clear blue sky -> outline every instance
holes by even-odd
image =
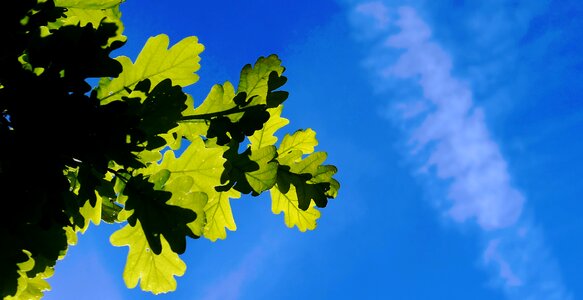
[[[178,291],[155,297],[136,289],[127,290],[121,277],[128,248],[110,247],[108,237],[119,225],[92,227],[71,250],[66,260],[58,264],[46,299],[464,299],[573,299],[583,296],[583,217],[583,158],[583,54],[583,4],[577,0],[493,1],[448,0],[444,1],[342,1],[320,0],[272,1],[128,1],[121,6],[129,42],[120,53],[135,58],[147,37],[166,32],[174,43],[189,35],[197,35],[206,48],[202,55],[200,81],[188,91],[200,102],[213,84],[229,80],[237,83],[240,68],[260,56],[278,53],[287,69],[289,97],[283,113],[291,122],[287,131],[310,127],[317,131],[321,149],[329,153],[329,162],[339,167],[340,195],[323,210],[316,232],[301,233],[284,225],[282,215],[272,215],[268,197],[233,199],[232,204],[238,228],[223,241],[191,240],[183,258],[188,266],[186,274],[178,279]]]

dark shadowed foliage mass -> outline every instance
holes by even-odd
[[[113,58],[109,54],[125,44],[118,0],[62,1],[21,0],[0,12],[0,30],[4,39],[0,54],[0,183],[4,215],[0,222],[3,245],[0,249],[0,296],[9,299],[39,299],[49,287],[44,280],[52,275],[56,261],[65,257],[68,246],[77,242],[77,233],[86,231],[90,222],[122,223],[126,225],[112,235],[110,241],[114,246],[129,246],[127,265],[123,275],[127,286],[133,288],[140,282],[141,289],[157,294],[176,289],[174,277],[184,274],[186,267],[178,255],[186,251],[186,238],[225,239],[226,229],[235,230],[229,199],[240,197],[241,193],[256,196],[270,190],[274,214],[284,212],[286,225],[304,230],[315,228],[319,213],[314,207],[325,207],[329,198],[335,198],[340,185],[331,177],[337,172],[334,166],[324,164],[326,153],[313,151],[317,143],[313,129],[299,130],[284,137],[277,146],[276,131],[289,122],[280,116],[287,92],[279,90],[285,83],[284,69],[277,56],[260,57],[255,64],[244,66],[237,89],[229,82],[213,86],[204,102],[197,106],[183,88],[196,82],[202,46],[195,37],[186,38],[169,48],[169,39],[165,34],[150,38],[135,62],[124,56]],[[95,87],[87,83],[92,77],[99,80]]]

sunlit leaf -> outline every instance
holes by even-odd
[[[189,192],[202,192],[207,195],[207,202],[204,208],[204,215],[206,218],[206,225],[204,226],[203,235],[210,240],[223,239],[226,237],[226,227],[230,230],[237,230],[233,217],[229,202],[229,198],[240,198],[240,193],[233,190],[223,192],[219,192],[214,188],[221,184],[221,177],[224,167],[225,160],[222,156],[226,147],[221,147],[207,148],[201,139],[195,139],[177,159],[172,151],[167,151],[160,165],[152,165],[149,172],[154,172],[161,169],[169,170],[171,174],[170,181],[180,177],[184,184],[192,182]],[[192,181],[181,177],[186,176],[192,178]],[[195,219],[195,223],[199,221]]]
[[[172,193],[163,190],[163,186],[167,180],[169,171],[162,170],[147,180],[141,174],[133,177],[129,180],[124,190],[124,194],[128,195],[124,210],[133,211],[127,222],[133,227],[139,221],[149,245],[150,249],[156,254],[161,253],[161,238],[164,237],[170,244],[172,251],[180,254],[184,252],[186,248],[186,236],[195,237],[188,225],[196,219],[196,215],[193,210],[179,206],[173,205],[168,201],[173,197]],[[155,176],[161,173],[164,174],[161,176]]]
[[[183,153],[177,159],[173,151],[166,151],[160,165],[151,166],[151,170],[166,169],[171,173],[171,179],[178,176],[191,176],[194,180],[192,190],[204,192],[209,195],[216,191],[215,187],[221,184],[220,179],[224,168],[223,165],[226,159],[222,157],[225,147],[220,147],[208,148],[200,138],[192,141]]]
[[[51,288],[50,284],[45,280],[52,276],[54,272],[53,268],[46,268],[46,270],[37,274],[31,278],[26,274],[33,269],[35,262],[28,251],[23,251],[28,255],[28,260],[22,263],[18,264],[20,277],[18,279],[18,288],[16,294],[12,296],[5,297],[4,300],[18,300],[22,299],[31,300],[38,300],[42,298],[45,291],[49,291]]]
[[[258,170],[244,173],[249,184],[255,192],[260,193],[271,188],[276,182],[278,166],[277,162],[273,161],[277,153],[275,146],[266,146],[251,152],[250,160],[258,164],[259,168]]]
[[[126,88],[133,88],[137,83],[146,79],[150,80],[152,86],[156,86],[161,81],[168,78],[171,79],[173,84],[184,87],[195,83],[199,77],[194,73],[200,69],[199,63],[200,59],[199,54],[203,51],[204,47],[198,43],[198,39],[193,36],[183,39],[168,50],[169,42],[169,37],[163,33],[157,36],[149,38],[134,64],[128,57],[122,56],[115,58],[123,65],[123,72],[116,78],[110,79],[105,77],[101,80],[97,89],[97,96],[104,104],[128,95]]]
[[[237,107],[237,106],[233,100],[235,96],[235,91],[233,85],[228,81],[223,84],[224,85],[214,84],[209,93],[205,99],[200,106],[196,107],[193,114],[198,115],[216,113],[218,113]],[[237,118],[231,115],[227,116],[232,119],[231,120],[235,121],[239,118],[241,114],[239,113]]]
[[[280,163],[284,164],[288,164],[298,160],[301,158],[302,154],[308,154],[313,152],[315,147],[318,143],[315,136],[315,132],[311,129],[301,130],[296,131],[293,135],[286,135],[283,139],[278,149],[279,159]]]
[[[271,55],[267,57],[261,57],[258,59],[253,67],[249,64],[244,67],[241,72],[237,93],[244,92],[247,94],[247,98],[250,98],[254,96],[259,96],[265,99],[268,91],[268,82],[270,73],[274,71],[280,75],[282,74],[285,68],[281,66],[281,60],[275,55]]]
[[[95,225],[99,225],[101,221],[102,207],[102,198],[98,194],[96,197],[97,201],[95,205],[96,206],[92,206],[90,202],[86,201],[85,203],[79,210],[81,214],[85,219],[85,225],[79,230],[84,233],[90,225],[90,221],[94,223]]]
[[[272,201],[272,213],[277,214],[284,213],[285,224],[291,228],[295,226],[301,231],[303,232],[307,230],[314,230],[317,224],[316,221],[320,216],[320,212],[314,208],[315,204],[312,202],[307,210],[299,209],[298,199],[294,185],[290,187],[287,193],[280,192],[277,186],[270,190]]]
[[[208,199],[207,195],[202,192],[191,191],[194,184],[194,179],[189,176],[181,176],[173,179],[163,186],[163,190],[171,192],[172,196],[168,203],[169,205],[173,205],[192,210],[196,213],[196,219],[190,223],[187,224],[190,229],[195,235],[199,237],[203,235],[203,229],[206,223],[205,209]]]
[[[233,231],[237,229],[233,216],[230,204],[230,199],[240,198],[241,193],[232,189],[225,192],[214,192],[209,195],[209,201],[205,207],[205,211],[207,222],[204,231],[204,237],[212,241],[216,241],[218,239],[225,239],[227,234],[226,229]]]
[[[249,138],[252,150],[256,150],[264,146],[273,145],[277,142],[278,139],[275,135],[276,131],[280,129],[289,123],[289,120],[281,117],[283,106],[279,106],[275,108],[267,109],[270,115],[270,119],[266,122],[261,130],[257,131],[251,136]]]
[[[186,270],[186,266],[176,253],[172,252],[169,243],[161,236],[162,250],[158,256],[150,249],[139,220],[135,226],[126,225],[121,229],[113,233],[110,238],[111,244],[115,246],[128,246],[129,250],[126,265],[123,274],[124,281],[129,288],[134,288],[140,282],[140,288],[145,291],[149,291],[155,294],[165,293],[176,289],[176,281],[174,276],[182,276]]]
[[[125,41],[126,37],[122,35],[124,28],[123,24],[121,21],[121,13],[119,9],[119,6],[122,1],[116,0],[91,0],[87,1],[75,0],[55,0],[55,6],[67,8],[65,14],[65,18],[61,18],[48,26],[54,28],[66,25],[79,25],[84,26],[91,22],[94,28],[97,28],[101,22],[105,22],[114,23],[117,27],[117,36],[110,39],[110,43],[115,40],[120,41]]]
[[[124,1],[122,0],[55,0],[55,6],[62,7],[72,8],[95,9],[105,9],[120,6],[118,5]]]

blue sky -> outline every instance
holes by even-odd
[[[174,43],[187,36],[196,35],[206,48],[202,55],[200,81],[187,91],[200,101],[214,83],[237,82],[240,68],[258,57],[277,52],[287,69],[289,97],[283,115],[292,121],[286,130],[311,127],[318,133],[319,149],[328,152],[328,161],[339,167],[340,194],[322,212],[316,231],[304,233],[285,227],[282,215],[272,215],[268,197],[235,199],[231,202],[238,228],[223,241],[191,240],[183,258],[189,267],[174,293],[157,296],[125,288],[122,277],[127,249],[110,246],[108,237],[119,225],[92,227],[58,266],[45,299],[575,299],[583,295],[583,257],[582,180],[583,83],[583,5],[574,0],[506,1],[398,1],[394,0],[350,1],[136,1],[121,4],[128,44],[119,53],[135,57],[148,37],[166,32]]]

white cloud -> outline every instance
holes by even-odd
[[[500,242],[500,239],[494,239],[490,240],[484,253],[484,259],[485,263],[496,263],[499,267],[499,276],[506,282],[508,286],[519,286],[523,284],[521,280],[514,273],[507,262],[500,254],[498,250],[498,246]]]
[[[439,179],[453,179],[448,195],[453,204],[448,213],[457,221],[464,221],[470,218],[475,218],[481,227],[488,230],[502,228],[513,224],[520,215],[524,200],[522,195],[511,186],[506,164],[495,142],[491,139],[481,110],[473,105],[471,91],[463,82],[451,76],[452,63],[450,58],[439,45],[430,40],[431,30],[416,15],[414,10],[408,7],[399,9],[400,18],[396,23],[401,30],[398,34],[388,37],[386,47],[406,49],[395,64],[386,68],[383,74],[387,77],[391,75],[404,79],[416,79],[421,87],[425,98],[434,108],[415,131],[412,139],[418,149],[432,145],[432,151],[426,167],[434,167]]]
[[[424,102],[400,103],[396,109],[403,113],[402,122],[411,122],[412,117],[422,120],[412,129],[410,140],[413,146],[409,154],[418,158],[421,153],[428,154],[427,162],[420,168],[446,184],[448,204],[447,215],[457,223],[473,220],[482,230],[482,235],[487,242],[482,260],[488,267],[496,270],[496,282],[500,282],[510,299],[571,299],[563,286],[560,274],[552,256],[548,254],[539,230],[523,216],[525,198],[521,192],[513,186],[506,162],[499,149],[498,145],[492,138],[486,124],[483,110],[474,104],[472,92],[466,83],[452,75],[452,60],[449,54],[431,38],[432,30],[417,14],[415,9],[401,6],[398,10],[398,17],[393,23],[399,32],[387,36],[381,45],[385,52],[373,51],[365,61],[380,64],[373,68],[387,84],[395,80],[414,81],[421,89]],[[355,13],[363,12],[362,7],[375,7],[376,11],[392,11],[389,7],[381,9],[378,1],[371,4],[356,5]],[[387,53],[400,53],[394,64],[385,64]],[[362,26],[368,22],[354,22],[357,32],[367,31]],[[365,9],[360,18],[371,17]],[[374,20],[383,19],[373,14]]]
[[[387,26],[389,22],[388,10],[386,6],[382,2],[378,1],[369,2],[358,5],[355,9],[357,13],[365,15],[370,16],[374,19],[375,23],[375,27],[381,29]]]

